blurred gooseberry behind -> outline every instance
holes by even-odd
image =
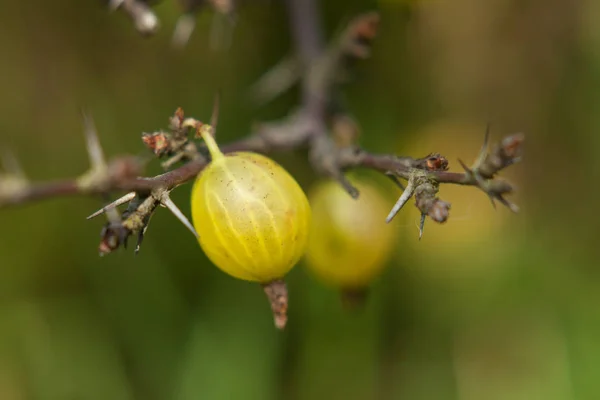
[[[364,289],[382,272],[392,255],[398,237],[397,226],[385,223],[386,216],[395,201],[396,191],[392,190],[386,195],[382,186],[370,177],[353,175],[348,177],[360,192],[358,199],[354,199],[335,181],[320,181],[309,190],[308,198],[311,205],[313,221],[311,227],[305,261],[308,270],[319,280],[327,285],[344,290]]]

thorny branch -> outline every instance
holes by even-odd
[[[441,183],[475,186],[488,195],[494,205],[496,200],[515,212],[519,209],[504,197],[514,190],[509,183],[495,177],[499,172],[520,160],[524,135],[518,134],[508,136],[490,149],[488,144],[490,133],[488,127],[480,154],[471,167],[458,159],[464,173],[449,172],[447,159],[439,154],[430,154],[420,158],[405,157],[389,154],[374,154],[356,145],[359,129],[353,118],[336,104],[336,92],[355,62],[368,56],[371,42],[376,35],[379,17],[376,13],[366,13],[351,21],[342,34],[327,47],[323,49],[318,11],[314,0],[288,0],[291,23],[298,53],[293,59],[300,62],[300,74],[290,74],[302,80],[303,95],[301,106],[284,119],[255,126],[247,137],[220,146],[224,153],[247,151],[264,153],[301,149],[307,150],[311,164],[316,171],[339,182],[352,197],[360,195],[345,177],[344,171],[354,168],[367,168],[379,171],[390,177],[402,187],[403,193],[385,220],[389,222],[412,197],[421,213],[420,237],[426,217],[442,224],[449,216],[450,204],[436,197]],[[183,110],[177,109],[169,121],[169,129],[142,134],[142,141],[161,161],[166,173],[151,177],[141,177],[145,163],[134,157],[122,157],[107,161],[104,156],[93,121],[84,113],[85,135],[91,168],[77,178],[38,183],[29,181],[13,155],[8,153],[2,155],[3,168],[0,172],[0,207],[14,206],[59,196],[80,195],[98,195],[105,199],[112,194],[121,193],[122,197],[116,199],[88,217],[92,218],[102,214],[108,217],[101,233],[100,254],[106,254],[126,245],[130,236],[138,237],[134,252],[138,252],[152,216],[160,206],[168,209],[196,236],[193,226],[170,198],[171,191],[195,178],[210,161],[205,144],[196,140],[201,129],[209,129],[215,134],[218,116],[218,100],[209,124],[185,116]],[[269,295],[277,326],[286,325],[287,294],[284,282],[280,280],[265,286],[265,292]],[[111,1],[113,7],[142,13],[150,9],[139,6],[142,0]],[[214,5],[231,5],[231,1],[216,0],[208,2]],[[202,5],[204,1],[190,1],[188,7]],[[117,207],[125,205],[127,210],[120,214]],[[399,180],[408,181],[405,187]]]
[[[402,157],[386,154],[374,154],[355,146],[352,135],[357,129],[349,117],[330,111],[332,88],[330,84],[335,80],[335,71],[344,70],[354,61],[364,57],[368,52],[367,44],[376,34],[378,15],[368,12],[352,21],[338,40],[324,50],[320,50],[320,34],[308,35],[303,31],[312,25],[303,23],[306,18],[318,21],[314,4],[306,0],[289,0],[296,40],[306,63],[313,63],[304,76],[304,93],[303,106],[285,119],[256,126],[251,134],[241,139],[222,146],[223,152],[251,151],[265,154],[273,152],[304,148],[308,149],[313,166],[319,171],[336,179],[355,197],[359,193],[344,179],[344,170],[360,167],[374,169],[398,179],[408,180],[408,186],[388,217],[388,223],[405,203],[415,195],[417,208],[437,222],[444,222],[448,217],[450,204],[436,198],[439,184],[446,183],[475,186],[486,192],[492,201],[497,200],[515,212],[519,208],[504,198],[513,190],[509,183],[496,178],[497,173],[520,160],[521,145],[524,138],[522,133],[507,137],[488,151],[489,128],[479,156],[473,166],[469,167],[459,160],[465,173],[447,172],[448,161],[437,153],[422,158]],[[168,193],[180,185],[193,180],[209,161],[204,145],[193,140],[189,132],[201,126],[216,126],[216,113],[209,125],[185,116],[180,108],[170,119],[169,130],[142,134],[143,143],[159,158],[168,158],[162,164],[166,170],[178,163],[183,165],[157,176],[140,177],[144,165],[135,157],[122,157],[107,162],[104,158],[93,122],[84,114],[84,120],[88,151],[91,161],[91,169],[79,178],[37,183],[29,182],[11,154],[4,154],[4,173],[0,175],[0,207],[19,205],[52,197],[74,195],[105,195],[117,192],[126,192],[128,201],[137,204],[138,208],[128,213],[130,221],[125,224],[130,230],[126,236],[146,226],[141,222],[156,209],[155,205],[165,205]]]

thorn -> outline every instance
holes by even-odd
[[[122,219],[121,216],[116,208],[111,208],[107,210],[106,209],[106,214],[107,220],[111,223],[116,225],[120,225],[122,223]],[[109,201],[110,198],[109,198],[108,194],[104,194],[105,202]]]
[[[182,126],[191,127],[196,130],[195,138],[202,138],[202,132],[208,132],[214,139],[216,136],[216,130],[219,116],[220,98],[219,92],[217,92],[213,106],[210,123],[208,124],[204,124],[194,119],[189,118],[183,121]]]
[[[178,18],[174,31],[171,42],[173,47],[180,49],[183,49],[187,44],[195,28],[196,24],[196,19],[195,15],[190,13],[191,14],[185,14]]]
[[[461,166],[468,174],[472,174],[472,171],[459,157],[458,161]]]
[[[398,186],[403,190],[405,190],[405,188],[404,186],[396,174],[390,171],[386,171],[385,174],[388,178],[389,178]]]
[[[147,229],[147,226],[145,226],[138,234],[138,236],[135,249],[134,250],[134,255],[137,256],[140,250],[141,245],[143,241],[145,233]]]
[[[489,145],[489,141],[491,129],[491,125],[489,122],[486,124],[486,128],[484,137],[484,141],[480,150],[478,157],[474,163],[475,169],[479,167],[483,162],[487,156],[488,152]]]
[[[414,192],[414,184],[413,179],[409,180],[406,188],[400,197],[391,210],[386,219],[386,223],[390,223],[391,221],[397,214],[400,210],[412,196]]]
[[[421,213],[419,229],[419,241],[422,238],[424,229],[424,224],[426,219],[426,215],[425,213]]]
[[[156,33],[160,25],[159,20],[151,8],[151,4],[146,0],[122,0],[116,2],[119,6],[130,18],[132,20],[136,30],[144,36],[149,36]]]
[[[9,151],[8,149],[3,150],[0,158],[1,164],[5,172],[10,174],[17,178],[25,180],[26,179],[25,174],[21,166],[13,152]]]
[[[212,136],[216,138],[216,131],[218,122],[220,106],[220,91],[217,91],[216,95],[215,93],[215,98],[211,117],[210,122],[210,124],[212,128]]]
[[[487,193],[492,205],[494,209],[498,209],[497,208],[494,198],[491,194]]]
[[[82,114],[84,122],[84,132],[86,139],[87,149],[91,164],[91,168],[95,170],[106,167],[106,164],[102,149],[99,141],[96,128],[93,120],[91,116],[84,110],[82,110]]]
[[[289,89],[300,79],[303,69],[298,57],[294,55],[290,55],[285,57],[261,76],[251,86],[248,91],[247,97],[250,102],[250,106],[255,107],[261,107]]]
[[[149,223],[153,214],[152,212],[148,217],[146,223],[143,228],[139,231],[135,249],[134,250],[134,255],[136,255],[137,256],[140,250],[141,246],[142,243],[149,225]]]
[[[116,208],[117,207],[130,201],[136,196],[136,192],[131,192],[127,194],[107,205],[87,217],[88,220],[107,212]]]
[[[119,8],[124,2],[124,0],[109,0],[109,6],[108,4],[109,11],[113,12]]]
[[[507,202],[511,211],[514,213],[518,213],[520,212],[520,208],[515,204],[513,203]]]
[[[508,208],[514,213],[518,213],[520,210],[520,208],[515,204],[507,200],[501,195],[497,195],[497,197],[496,197],[498,200],[499,201]]]
[[[179,209],[175,204],[170,198],[166,192],[162,197],[161,201],[161,205],[169,209],[175,216],[175,217],[179,219],[190,232],[197,238],[199,237],[193,226],[187,218]]]
[[[152,35],[158,30],[159,26],[159,22],[157,16],[149,8],[142,13],[135,17],[135,24],[138,31],[144,35]]]
[[[228,18],[220,13],[217,13],[212,16],[210,31],[210,45],[213,51],[224,50],[230,47],[232,39],[232,33],[234,22],[231,18]]]

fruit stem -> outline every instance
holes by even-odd
[[[199,132],[202,138],[205,142],[208,148],[210,154],[213,161],[222,157],[224,157],[224,155],[219,148],[212,134],[212,130],[213,130],[211,125],[203,125],[199,128]]]

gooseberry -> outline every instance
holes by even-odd
[[[351,177],[351,181],[360,192],[358,199],[354,199],[335,181],[320,181],[309,193],[309,201],[311,205],[313,222],[311,228],[305,260],[306,266],[318,279],[331,286],[350,291],[364,289],[380,274],[391,257],[398,233],[393,224],[385,224],[385,217],[394,201],[392,196],[388,199],[376,185],[368,180]]]
[[[208,130],[200,130],[211,156],[211,161],[198,176],[192,189],[191,202],[193,224],[199,236],[199,244],[212,263],[224,272],[235,278],[264,284],[283,278],[299,260],[305,251],[310,227],[311,210],[305,193],[293,177],[281,166],[266,156],[250,152],[223,154]]]

